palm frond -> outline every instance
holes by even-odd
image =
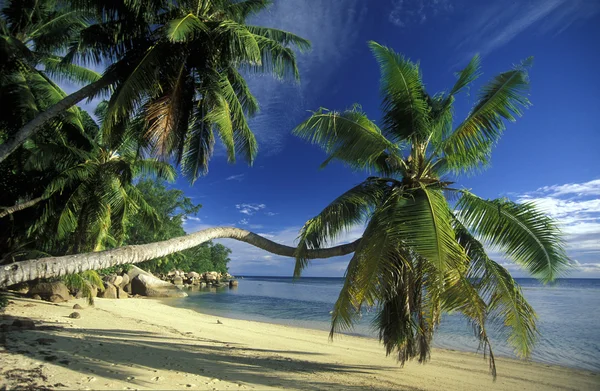
[[[507,200],[485,200],[463,190],[462,195],[457,204],[457,216],[461,223],[480,236],[483,241],[490,244],[494,248],[505,252],[507,256],[522,266],[535,277],[547,282],[552,281],[564,272],[569,264],[569,260],[563,248],[563,236],[553,219],[541,212],[531,203],[518,204]]]
[[[256,138],[250,129],[247,122],[243,104],[238,98],[236,92],[227,75],[223,75],[219,83],[221,91],[230,111],[234,137],[234,149],[236,153],[241,153],[249,164],[252,164],[256,156],[258,149]],[[246,98],[247,96],[242,96]]]
[[[322,147],[330,157],[323,166],[333,159],[338,159],[356,169],[376,169],[379,165],[379,161],[383,157],[402,167],[404,163],[399,155],[398,147],[383,136],[380,130],[357,106],[341,113],[328,111],[324,109],[320,109],[309,118],[300,124],[293,130],[294,134]]]
[[[466,67],[462,70],[456,73],[458,79],[449,93],[449,97],[455,95],[468,86],[482,74],[480,69],[481,59],[479,54],[475,54]]]
[[[383,122],[386,133],[391,140],[395,142],[408,140],[415,135],[426,139],[430,132],[428,115],[429,109],[425,95],[418,64],[414,64],[392,50],[373,41],[369,41],[369,45],[379,64],[381,73],[381,93],[383,97],[382,111],[384,116]]]
[[[528,357],[537,338],[536,314],[524,297],[521,289],[518,284],[504,267],[489,258],[482,244],[474,238],[460,222],[455,221],[455,229],[458,242],[462,245],[470,259],[470,265],[467,276],[470,281],[474,281],[475,285],[481,296],[488,301],[487,307],[488,317],[493,322],[495,318],[500,319],[499,327],[508,327],[510,331],[509,342],[519,356]]]
[[[260,62],[256,63],[250,63],[247,65],[242,64],[242,68],[257,73],[269,73],[279,79],[283,79],[291,77],[298,81],[301,79],[294,52],[291,48],[287,47],[272,39],[259,35],[253,34],[254,39],[257,43],[260,51]]]
[[[239,23],[245,22],[247,18],[259,12],[264,10],[274,2],[271,0],[242,0],[244,1],[232,2],[226,6],[224,10],[228,16],[234,20]]]
[[[81,84],[90,84],[97,81],[101,78],[100,74],[94,71],[78,65],[64,62],[59,57],[45,57],[42,61],[44,68],[44,72],[53,78],[60,81],[65,80]]]
[[[425,187],[407,193],[404,199],[400,201],[395,212],[388,217],[393,221],[392,225],[401,239],[421,257],[434,266],[438,273],[442,276],[449,267],[455,267],[464,260],[466,256],[456,241],[451,222],[451,213],[450,208],[441,190]]]
[[[376,178],[370,178],[343,194],[326,207],[321,213],[308,221],[300,231],[299,242],[295,255],[296,261],[294,276],[299,277],[303,269],[307,267],[309,262],[305,253],[310,249],[318,249],[336,240],[340,234],[363,222],[383,199],[385,194],[390,188],[386,180],[380,180]]]
[[[191,41],[198,38],[199,34],[207,33],[208,29],[207,26],[197,16],[192,13],[188,13],[185,17],[173,20],[166,26],[166,34],[168,39],[173,42],[182,42]]]
[[[178,161],[182,158],[177,151],[181,150],[183,142],[188,129],[189,120],[193,110],[193,100],[194,90],[193,81],[184,61],[179,64],[179,70],[173,83],[171,88],[166,91],[162,96],[151,100],[146,104],[143,111],[143,115],[147,124],[144,138],[150,141],[158,155],[165,158],[175,152]]]
[[[499,139],[505,128],[504,120],[515,121],[515,116],[522,116],[522,110],[530,105],[527,95],[529,84],[527,68],[532,60],[527,60],[513,70],[499,74],[481,89],[478,101],[468,116],[443,143],[443,149],[446,155],[452,155],[456,154],[476,156],[481,155],[477,152],[468,152],[486,148],[491,144],[495,144]],[[470,164],[463,167],[467,171],[479,162],[466,160]]]
[[[234,68],[230,67],[227,72],[227,76],[231,85],[235,92],[235,94],[240,103],[243,110],[247,115],[251,117],[258,113],[259,109],[259,104],[257,100],[253,95],[250,90],[245,80],[241,74]]]
[[[287,47],[292,46],[296,47],[302,52],[309,50],[311,47],[311,43],[307,40],[292,33],[286,31],[273,28],[264,27],[260,26],[247,26],[247,29],[252,33],[267,38]]]
[[[156,159],[149,158],[145,159],[136,159],[133,163],[133,172],[134,176],[150,176],[158,178],[163,179],[169,182],[174,182],[176,177],[176,171],[171,164]]]
[[[183,173],[193,184],[201,175],[205,175],[208,171],[208,162],[213,153],[215,141],[214,134],[211,126],[204,119],[203,106],[199,105],[196,109],[193,120],[190,127],[190,133],[185,142],[185,147],[182,158],[181,167]]]

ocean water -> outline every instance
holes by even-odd
[[[298,280],[281,277],[245,277],[239,281],[239,287],[233,289],[223,288],[189,292],[189,297],[181,299],[169,299],[168,304],[175,306],[195,309],[201,312],[219,316],[325,330],[329,330],[330,312],[343,284],[343,278],[302,278]],[[554,284],[545,286],[533,279],[517,279],[523,288],[524,294],[538,314],[538,327],[541,334],[530,358],[534,361],[596,371],[600,371],[600,279],[559,279]],[[443,315],[440,327],[434,338],[434,346],[444,348],[467,351],[477,351],[478,344],[468,323],[461,315]],[[366,312],[351,334],[376,338],[370,324],[374,314]],[[500,335],[491,335],[495,356],[515,357],[510,347]]]

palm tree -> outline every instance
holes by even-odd
[[[557,277],[568,265],[560,232],[552,219],[538,211],[532,204],[518,204],[505,199],[486,200],[458,187],[450,180],[454,176],[479,170],[488,163],[491,150],[505,129],[504,120],[514,121],[529,104],[527,97],[529,60],[496,76],[481,89],[477,101],[465,120],[452,128],[454,98],[479,76],[480,60],[476,55],[464,70],[458,73],[458,80],[449,92],[429,96],[422,81],[419,66],[384,46],[370,41],[370,47],[381,69],[382,118],[380,127],[357,106],[342,112],[319,110],[295,129],[295,134],[321,146],[329,156],[323,166],[336,159],[355,169],[371,171],[376,174],[340,196],[302,227],[296,254],[295,277],[309,264],[307,254],[335,239],[345,230],[358,224],[366,224],[362,239],[347,267],[344,284],[333,310],[330,336],[352,327],[366,305],[378,311],[373,323],[388,355],[395,353],[401,363],[416,357],[422,363],[429,358],[432,337],[443,313],[456,311],[463,314],[471,323],[484,351],[489,354],[490,368],[495,377],[496,371],[487,324],[502,325],[510,331],[508,341],[521,356],[529,355],[536,337],[536,314],[525,299],[519,286],[504,267],[488,256],[482,242],[503,253],[538,279],[547,282]]]
[[[294,257],[296,248],[277,243],[249,231],[233,227],[216,227],[202,230],[192,234],[158,242],[139,245],[130,245],[103,251],[35,259],[17,262],[0,266],[0,289],[19,283],[39,279],[59,277],[91,270],[98,270],[120,265],[140,263],[196,247],[213,239],[222,238],[229,238],[247,243],[274,254],[289,257]],[[355,251],[359,244],[360,240],[354,242],[325,249],[308,250],[305,256],[310,259],[336,257],[346,255]]]
[[[288,76],[299,78],[293,48],[309,49],[309,42],[293,34],[280,30],[247,24],[245,19],[269,7],[271,0],[188,0],[182,1],[160,0],[148,2],[136,1],[107,5],[104,1],[75,1],[76,8],[95,14],[99,22],[82,31],[78,41],[65,57],[69,60],[96,61],[107,58],[114,61],[96,87],[88,86],[66,98],[22,128],[14,139],[0,146],[0,162],[49,118],[111,84],[115,86],[115,93],[111,96],[105,129],[108,134],[118,122],[141,112],[147,121],[146,137],[154,142],[155,151],[182,164],[183,171],[192,181],[205,173],[215,140],[215,129],[227,150],[229,160],[234,161],[238,152],[249,162],[253,162],[257,149],[256,141],[246,122],[246,116],[252,116],[258,109],[258,105],[248,88],[242,73],[270,73],[282,78]]]
[[[99,79],[100,75],[83,67],[65,62],[57,53],[64,52],[68,47],[68,43],[72,40],[87,26],[84,15],[57,5],[57,0],[8,0],[0,11],[0,102],[3,108],[3,114],[0,120],[0,140],[4,142],[0,148],[7,146],[7,140],[18,139],[20,146],[26,139],[19,139],[19,128],[67,96],[54,82],[65,80],[77,83],[90,83]],[[67,125],[82,130],[82,119],[78,108],[74,107],[62,112],[60,116],[53,121],[46,123],[46,127],[58,131]]]
[[[128,129],[122,132],[122,138],[105,140],[100,132],[90,139],[91,149],[86,149],[53,143],[35,145],[35,151],[29,159],[27,168],[31,170],[42,170],[54,169],[60,172],[48,185],[38,199],[47,201],[40,217],[31,227],[29,231],[30,235],[42,234],[49,230],[58,243],[66,241],[68,253],[87,251],[97,251],[120,245],[125,238],[126,228],[130,217],[139,212],[150,225],[157,221],[156,213],[146,202],[143,195],[134,184],[134,179],[147,174],[173,182],[176,172],[171,165],[153,158],[145,158],[141,156],[140,144],[134,137],[138,123],[123,125]],[[102,118],[105,107],[102,103],[96,111],[96,115]],[[68,196],[59,204],[53,198],[64,193]]]

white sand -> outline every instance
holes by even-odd
[[[13,298],[1,323],[11,323],[14,318],[31,318],[37,323],[34,330],[2,332],[0,339],[5,340],[0,352],[0,387],[30,386],[32,390],[44,386],[59,389],[209,389],[213,390],[262,389],[301,389],[386,390],[391,389],[414,390],[596,390],[600,390],[600,374],[561,367],[504,359],[497,359],[498,379],[493,382],[482,355],[434,349],[431,361],[424,366],[412,361],[401,369],[392,357],[386,357],[382,347],[376,340],[347,336],[330,343],[326,332],[210,316],[187,309],[173,308],[158,301],[147,299],[110,300],[98,298],[95,308],[88,307],[82,299],[57,305],[31,299]],[[68,318],[75,302],[83,306],[80,319]]]

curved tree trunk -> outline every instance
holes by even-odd
[[[44,200],[44,197],[38,197],[26,202],[23,202],[10,207],[4,208],[0,213],[0,218],[2,218],[6,216],[27,208],[32,206],[38,203],[43,200]]]
[[[131,245],[105,251],[30,260],[0,266],[0,288],[23,282],[41,278],[57,277],[89,270],[96,270],[118,265],[138,263],[161,257],[197,246],[209,240],[220,238],[229,238],[245,242],[274,254],[290,257],[294,257],[295,248],[277,243],[253,233],[242,229],[231,227],[218,227],[207,229],[188,235],[164,241],[141,245]],[[351,243],[325,249],[309,250],[307,258],[326,258],[344,255],[354,252],[360,240]]]
[[[0,145],[0,163],[3,161],[29,138],[33,136],[41,127],[45,122],[88,97],[93,95],[100,90],[112,83],[112,78],[105,75],[97,81],[92,83],[69,95],[39,114],[24,126],[12,137],[8,139],[5,143]]]

